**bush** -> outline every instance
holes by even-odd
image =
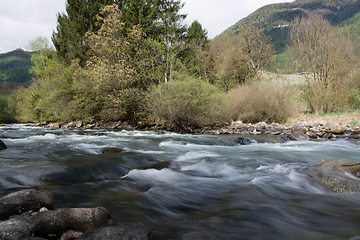
[[[219,91],[216,87],[208,83],[195,78],[185,77],[184,81],[178,80],[160,84],[149,91],[148,100],[148,110],[153,114],[156,119],[164,121],[166,125],[175,130],[185,129],[209,125],[224,124],[229,118],[229,114],[226,113],[224,106],[225,95]]]
[[[269,123],[286,121],[291,116],[298,112],[298,107],[295,100],[288,94],[284,88],[270,81],[261,81],[259,82],[253,82],[240,86],[229,93],[229,99],[231,103],[231,108],[233,113],[232,118],[235,120],[240,120],[246,123],[250,123],[265,122]]]

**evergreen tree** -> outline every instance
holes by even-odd
[[[89,48],[86,44],[84,38],[86,32],[91,31],[96,31],[101,27],[96,24],[96,16],[99,12],[101,7],[107,5],[112,4],[114,0],[67,0],[66,10],[67,14],[61,13],[58,14],[58,24],[56,29],[53,33],[52,40],[56,49],[57,53],[65,62],[69,63],[75,59],[80,59],[80,65],[84,65],[86,61],[86,53]]]
[[[181,52],[180,56],[190,75],[194,76],[199,77],[207,81],[208,81],[209,62],[210,60],[209,44],[210,42],[208,39],[207,32],[198,21],[194,21],[188,29],[184,39],[185,41],[185,49]]]
[[[180,10],[183,8],[184,4],[179,0],[158,0],[157,3],[158,18],[160,31],[162,35],[162,43],[164,44],[163,55],[163,66],[165,67],[164,72],[164,81],[166,82],[172,78],[172,72],[174,67],[176,63],[176,57],[179,52],[183,49],[184,37],[184,33],[186,32],[186,28],[182,22],[186,18],[186,14],[180,14]]]

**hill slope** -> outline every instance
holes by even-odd
[[[240,24],[247,23],[251,23],[265,30],[266,35],[270,37],[277,53],[280,54],[286,50],[287,42],[289,36],[290,24],[293,19],[297,17],[305,17],[312,13],[320,14],[334,25],[341,26],[351,24],[358,24],[360,21],[360,0],[296,0],[296,1],[289,3],[270,4],[260,8],[247,17],[242,19],[219,35],[218,37],[226,36],[237,29]]]
[[[27,81],[31,80],[32,76],[29,72],[29,70],[32,66],[31,59],[31,53],[26,51],[22,49],[17,49],[8,53],[0,54],[0,84],[4,82],[11,83],[18,83],[22,84],[27,82]]]

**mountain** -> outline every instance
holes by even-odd
[[[265,30],[265,34],[270,37],[276,51],[279,55],[286,50],[287,43],[291,23],[294,18],[298,17],[302,18],[307,16],[312,13],[320,14],[335,26],[343,26],[355,24],[360,24],[360,0],[297,0],[290,3],[282,3],[266,5],[260,8],[245,18],[239,21],[219,35],[218,37],[224,37],[237,29],[240,24],[247,23],[251,23]]]
[[[28,72],[32,66],[31,57],[32,53],[22,48],[19,48],[15,50],[7,53],[0,54],[0,83],[5,82],[15,84],[13,85],[19,84],[23,84],[29,81],[34,76]]]

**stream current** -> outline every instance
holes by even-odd
[[[114,221],[123,223],[134,222],[142,222],[151,230],[153,239],[323,239],[360,239],[360,194],[349,195],[334,193],[312,183],[306,175],[306,168],[334,158],[340,158],[360,163],[360,145],[358,141],[343,140],[297,142],[293,141],[282,143],[274,136],[253,137],[250,145],[241,145],[233,141],[240,136],[196,135],[163,132],[112,130],[76,130],[52,129],[16,124],[0,126],[0,139],[4,141],[8,149],[0,151],[0,197],[17,190],[32,187],[38,187],[49,191],[55,196],[55,208],[70,207],[105,207],[111,212]]]

